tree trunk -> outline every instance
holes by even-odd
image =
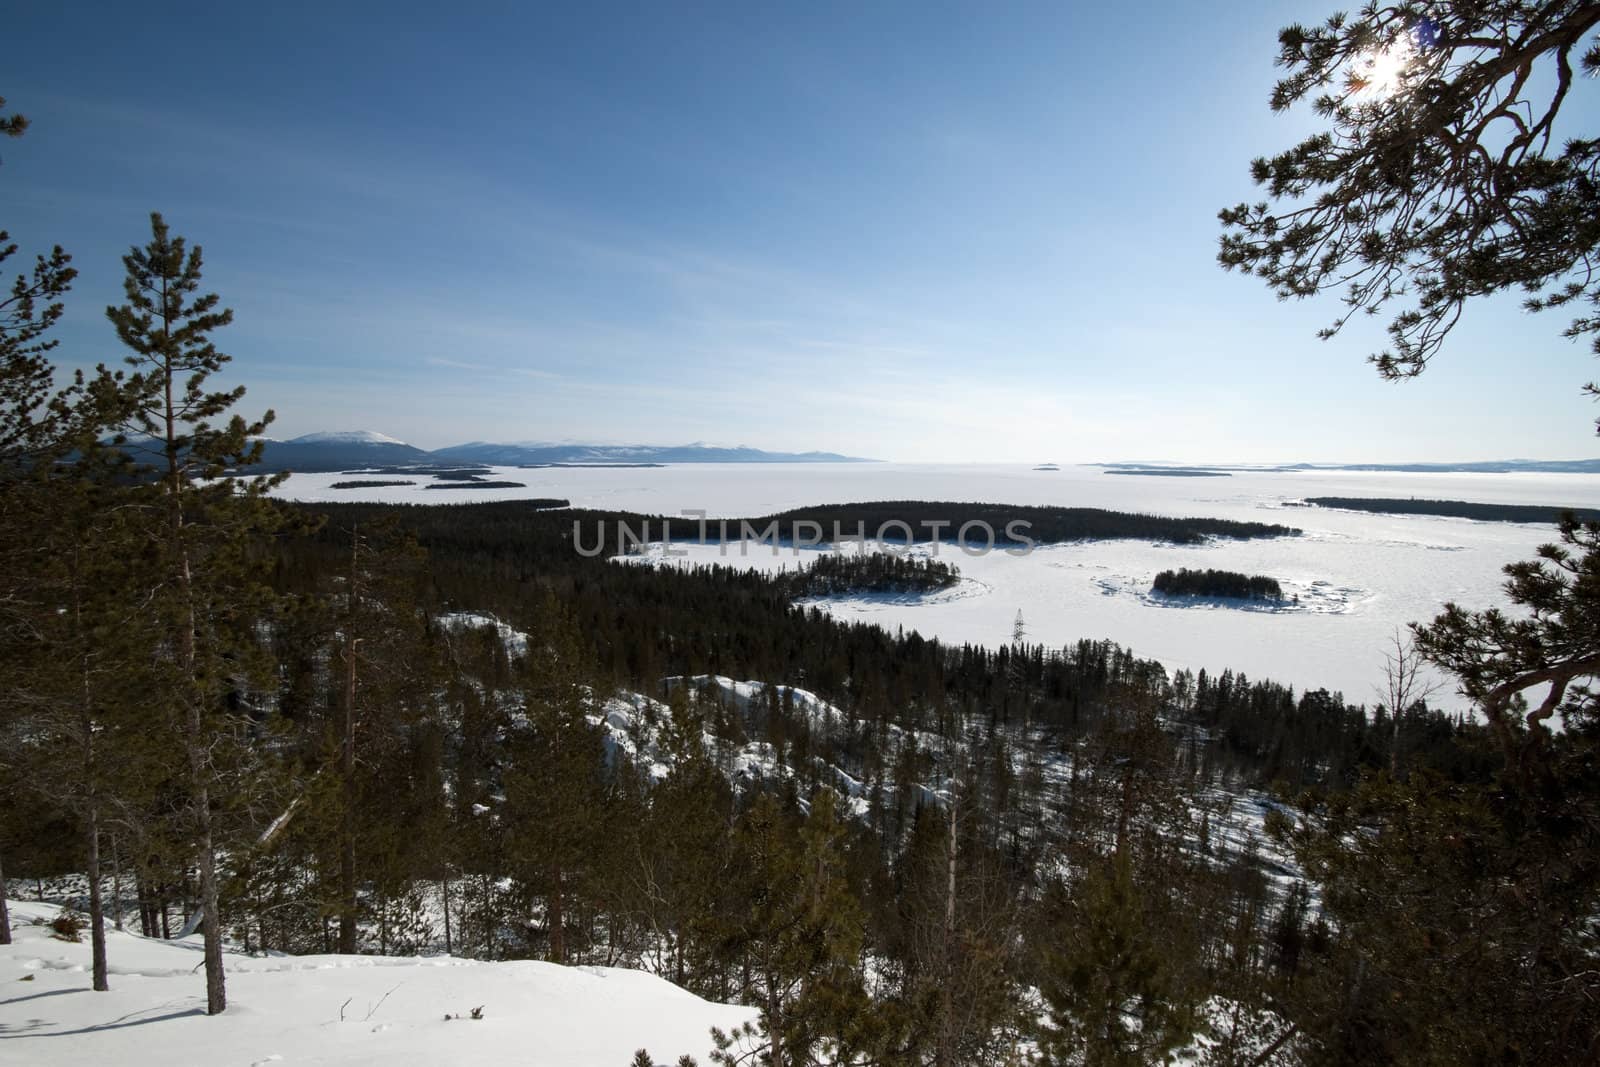
[[[156,931],[153,908],[149,898],[148,885],[143,873],[136,868],[134,875],[136,902],[138,907],[141,935],[148,938],[154,937]]]
[[[359,533],[352,526],[352,548],[347,593],[348,597],[346,627],[343,655],[345,660],[344,705],[341,745],[341,771],[343,782],[343,809],[341,823],[340,864],[340,909],[338,933],[338,953],[353,954],[357,952],[357,906],[355,840],[355,809],[356,795],[355,750],[356,693],[357,689],[356,618],[360,593],[358,581]]]
[[[123,916],[122,883],[120,859],[116,836],[113,833],[111,841],[113,879],[113,919],[115,928],[121,932],[124,927]]]
[[[952,787],[949,814],[949,828],[946,895],[942,941],[941,981],[938,1030],[936,1052],[936,1067],[954,1067],[954,1019],[953,996],[955,953],[956,903],[957,875],[958,871],[957,800]]]
[[[355,659],[351,639],[347,636],[345,653],[347,658],[345,689],[345,710],[341,746],[341,772],[343,779],[343,807],[340,838],[340,911],[338,923],[338,953],[353,954],[357,951],[356,892],[354,816],[355,792],[354,733],[354,698],[356,683]]]
[[[92,962],[92,987],[94,991],[108,991],[104,914],[101,887],[98,771],[94,721],[91,713],[92,701],[88,650],[82,643],[85,639],[82,618],[82,587],[78,553],[74,550],[72,567],[75,634],[78,644],[81,689],[78,722],[83,760],[82,771],[87,792],[85,799],[85,832]]]
[[[89,910],[91,934],[92,964],[92,988],[96,991],[108,991],[105,924],[101,887],[101,876],[99,850],[98,804],[91,798],[87,813],[87,872],[89,887]]]
[[[188,690],[187,695],[187,749],[199,866],[199,903],[202,910],[203,960],[205,971],[208,1015],[221,1014],[226,1007],[219,897],[207,767],[207,750],[201,704],[204,694],[195,682],[197,662],[197,622],[194,602],[193,579],[187,548],[182,545],[182,506],[174,497],[173,528],[179,542],[180,564],[180,585],[186,602],[187,618],[180,634],[180,655]]]
[[[442,895],[446,955],[453,955],[450,910],[450,902],[449,881],[448,876],[442,880]]]
[[[547,902],[547,922],[549,927],[550,949],[550,961],[560,964],[565,962],[564,927],[564,900],[561,865],[557,864],[553,871],[553,888]]]
[[[1391,708],[1393,723],[1391,733],[1391,746],[1389,766],[1391,777],[1398,782],[1398,758],[1401,728],[1401,714],[1398,708]]]
[[[208,1015],[220,1014],[226,1009],[226,1001],[218,886],[208,787],[204,774],[204,757],[200,745],[191,741],[190,750],[191,772],[195,780],[200,870],[200,893],[203,912],[202,927]],[[200,721],[199,710],[196,706],[191,713],[191,726],[194,738],[199,739]]]
[[[8,945],[12,943],[8,906],[8,894],[3,871],[0,867],[0,945]]]
[[[1120,802],[1117,822],[1114,855],[1120,861],[1125,858],[1129,823],[1134,797],[1134,770],[1130,763],[1123,776]]]
[[[171,304],[168,280],[161,280],[160,306],[165,317],[161,331],[164,352],[158,357],[163,374],[163,422],[167,468],[169,537],[178,563],[178,587],[185,616],[178,632],[178,665],[182,674],[187,729],[186,752],[191,782],[191,803],[198,856],[208,1015],[221,1014],[226,1008],[219,901],[211,811],[202,701],[207,697],[197,678],[198,617],[190,555],[185,541],[184,492],[185,486],[177,428],[179,411],[173,388],[176,373],[168,346],[172,338]]]
[[[777,989],[778,981],[769,973],[767,1004],[767,1018],[770,1043],[770,1052],[769,1067],[785,1067],[782,1027],[783,1023],[782,1008]]]

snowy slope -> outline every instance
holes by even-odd
[[[408,445],[404,441],[376,431],[366,430],[354,431],[326,431],[302,435],[285,442],[291,444],[371,444]]]
[[[227,956],[229,1011],[218,1017],[206,1018],[199,938],[169,942],[109,931],[110,993],[90,991],[88,944],[62,942],[34,922],[55,917],[56,906],[13,901],[14,945],[0,947],[0,1063],[32,1065],[114,1063],[121,1067],[152,1067],[194,1063],[251,1065],[286,1064],[537,1064],[543,1067],[625,1067],[640,1046],[668,1064],[686,1052],[706,1063],[710,1027],[732,1028],[753,1017],[753,1010],[707,1002],[661,979],[636,971],[607,968],[571,968],[533,961],[482,962],[443,957]],[[482,1005],[482,1020],[466,1018]]]

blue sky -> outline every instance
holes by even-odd
[[[1585,347],[1560,338],[1564,318],[1524,315],[1512,300],[1472,309],[1445,351],[1418,381],[1384,384],[1363,359],[1383,342],[1376,322],[1321,343],[1313,334],[1340,310],[1336,299],[1281,304],[1259,283],[1216,267],[1217,208],[1253,197],[1246,164],[1307,132],[1311,118],[1267,111],[1277,28],[1328,13],[1323,3],[1062,3],[1043,4],[516,4],[32,5],[8,16],[2,96],[35,122],[27,137],[0,146],[0,222],[29,252],[60,242],[81,270],[57,353],[66,366],[121,358],[102,308],[120,300],[121,253],[147,237],[151,209],[206,250],[206,280],[237,316],[218,338],[250,412],[276,408],[275,437],[326,429],[375,429],[429,448],[471,440],[711,441],[779,449],[824,449],[897,460],[1433,460],[1596,456],[1595,409],[1578,388],[1597,373]],[[1572,109],[1592,128],[1600,84],[1580,82]]]

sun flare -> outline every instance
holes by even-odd
[[[1369,102],[1388,99],[1402,90],[1409,69],[1417,53],[1409,36],[1403,36],[1382,50],[1362,54],[1351,61],[1347,77],[1352,96],[1356,99]]]

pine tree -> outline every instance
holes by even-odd
[[[139,701],[149,695],[146,673],[151,636],[125,561],[138,551],[136,537],[117,505],[127,490],[107,483],[119,465],[106,462],[106,451],[90,446],[71,464],[53,464],[40,487],[51,503],[47,523],[34,536],[48,551],[33,590],[47,601],[36,617],[32,640],[13,648],[12,666],[20,673],[12,696],[24,705],[28,726],[25,740],[15,752],[26,768],[29,786],[74,816],[83,834],[83,855],[87,877],[93,989],[109,989],[102,898],[101,838],[107,823],[142,807],[140,772],[152,751],[132,717]]]
[[[1045,1046],[1057,1060],[1080,1054],[1086,1067],[1131,1067],[1157,1061],[1187,1038],[1193,1027],[1172,960],[1174,946],[1162,943],[1154,888],[1137,884],[1130,859],[1116,856],[1097,865],[1069,889],[1058,885],[1046,905],[1057,942],[1048,956],[1040,986],[1051,1011]]]
[[[740,1036],[719,1035],[713,1061],[731,1065],[743,1060],[734,1050],[738,1041],[752,1042],[770,1067],[803,1067],[821,1061],[824,1048],[831,1046],[844,1063],[850,1059],[842,1050],[872,1043],[870,1005],[859,971],[865,919],[843,871],[845,828],[839,820],[834,793],[824,788],[813,794],[811,813],[799,827],[770,794],[762,794],[740,820],[735,832],[747,866],[742,894],[749,903],[741,924],[750,978],[745,995],[762,1010],[757,1025]]]
[[[169,641],[163,662],[169,671],[168,726],[178,737],[187,762],[186,828],[198,859],[208,1014],[222,1013],[226,1006],[214,812],[215,744],[231,736],[237,723],[228,706],[252,639],[248,601],[260,595],[264,557],[260,541],[278,522],[265,494],[273,479],[233,479],[224,475],[259,459],[259,439],[272,414],[252,424],[234,413],[224,427],[213,425],[243,397],[243,388],[208,393],[206,381],[229,362],[210,337],[233,318],[215,294],[200,294],[202,251],[173,236],[159,213],[151,215],[151,241],[126,255],[125,305],[107,308],[107,315],[127,349],[138,394],[130,428],[145,435],[144,456],[155,460],[144,493],[151,518],[149,534],[154,561],[150,584],[154,608]]]
[[[1308,806],[1292,829],[1281,819],[1273,830],[1291,843],[1330,920],[1329,928],[1300,949],[1301,970],[1291,996],[1296,1020],[1308,1038],[1308,1063],[1592,1063],[1600,1048],[1600,958],[1590,925],[1600,900],[1600,853],[1596,839],[1596,778],[1592,754],[1562,768],[1567,794],[1561,808],[1547,808],[1545,798],[1523,796],[1513,784],[1452,783],[1418,769],[1402,783],[1380,778]]]
[[[505,776],[506,814],[511,829],[510,848],[513,860],[544,901],[548,935],[547,956],[552,962],[565,963],[568,953],[566,934],[569,906],[585,892],[601,845],[598,832],[605,799],[605,754],[599,732],[587,720],[592,690],[585,684],[590,668],[571,617],[550,597],[530,638],[523,670],[527,728],[512,738]]]
[[[1525,788],[1550,772],[1551,720],[1560,713],[1570,726],[1593,727],[1600,719],[1600,701],[1587,686],[1600,678],[1600,523],[1579,523],[1569,514],[1559,523],[1560,543],[1540,546],[1538,559],[1507,565],[1505,591],[1511,602],[1526,610],[1514,617],[1494,608],[1474,613],[1450,602],[1431,624],[1413,627],[1421,656],[1459,678],[1461,689],[1485,714],[1511,773]],[[1528,694],[1540,697],[1538,704],[1528,707]]]
[[[358,912],[358,851],[364,839],[390,838],[389,857],[423,841],[414,820],[418,808],[438,816],[441,792],[419,793],[416,782],[394,780],[410,771],[405,756],[417,739],[417,728],[434,702],[439,669],[426,638],[425,620],[416,599],[426,557],[413,538],[400,534],[391,520],[368,528],[351,525],[349,558],[338,583],[339,668],[338,761],[340,784],[338,952],[348,954],[357,952]],[[405,806],[395,803],[396,795],[408,798]]]
[[[729,939],[729,885],[734,873],[735,858],[729,837],[733,819],[733,796],[727,781],[701,750],[675,762],[667,776],[650,791],[648,815],[636,844],[636,855],[628,857],[629,882],[637,887],[639,914],[665,956],[660,972],[677,984],[709,998],[726,997],[725,975],[729,961],[723,947]]]
[[[1272,200],[1223,209],[1220,264],[1262,277],[1281,299],[1343,289],[1348,312],[1321,333],[1331,337],[1356,313],[1376,314],[1395,301],[1411,302],[1389,320],[1392,348],[1370,358],[1388,379],[1418,375],[1439,349],[1469,303],[1505,290],[1526,294],[1529,309],[1600,303],[1600,280],[1591,267],[1600,239],[1600,195],[1594,179],[1600,140],[1571,128],[1575,72],[1600,73],[1600,7],[1587,0],[1508,0],[1473,4],[1366,3],[1353,18],[1340,13],[1315,26],[1292,25],[1280,31],[1278,61],[1286,72],[1270,96],[1274,112],[1308,100],[1323,124],[1290,150],[1252,162],[1251,176]],[[1566,336],[1591,335],[1600,355],[1600,314],[1575,319]],[[1374,85],[1370,71],[1376,61],[1392,68],[1388,84]]]
[[[57,342],[43,337],[65,310],[60,298],[67,292],[76,273],[67,255],[57,246],[49,257],[39,256],[30,275],[19,274],[6,297],[0,300],[0,537],[7,549],[0,557],[0,680],[6,693],[18,692],[14,643],[31,639],[37,602],[32,590],[36,571],[48,558],[43,546],[27,534],[45,510],[46,500],[36,478],[66,446],[63,424],[70,397],[54,395],[54,369],[47,355]],[[9,944],[11,936],[4,881],[0,879],[0,944]],[[23,117],[0,118],[0,132],[17,137],[27,125]],[[19,247],[0,229],[0,265],[11,259]],[[6,707],[7,718],[17,724],[18,708]]]
[[[65,388],[58,388],[49,354],[58,343],[47,335],[64,312],[63,298],[77,274],[60,246],[37,258],[30,273],[18,275],[0,305],[0,542],[7,546],[0,567],[0,709],[17,735],[5,750],[26,771],[18,777],[75,811],[83,821],[89,871],[93,986],[107,989],[104,927],[98,880],[99,819],[104,809],[102,768],[109,763],[99,751],[108,740],[102,706],[107,690],[124,690],[119,668],[138,663],[138,655],[117,660],[110,646],[124,643],[125,632],[105,626],[119,583],[108,561],[127,546],[117,544],[112,531],[121,526],[112,513],[113,456],[100,441],[127,408],[125,383],[101,367],[91,380],[79,372]],[[20,115],[0,119],[0,133],[18,137],[28,124]],[[0,878],[0,942],[10,943],[4,885]],[[0,265],[12,257],[19,247],[0,230]]]

